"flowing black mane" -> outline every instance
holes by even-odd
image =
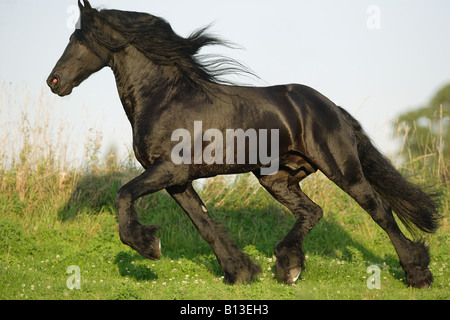
[[[216,36],[207,33],[209,26],[196,30],[186,38],[177,35],[168,22],[161,18],[145,13],[114,10],[98,10],[92,9],[89,14],[82,13],[81,20],[81,29],[77,32],[82,36],[86,36],[91,33],[95,40],[111,51],[117,52],[129,45],[134,46],[149,59],[157,65],[176,66],[184,77],[197,83],[203,81],[224,84],[231,84],[229,80],[224,80],[222,76],[230,74],[255,75],[240,63],[232,59],[221,56],[199,55],[200,48],[211,45],[219,45],[231,47],[230,43]]]

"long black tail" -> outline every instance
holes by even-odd
[[[419,187],[406,180],[393,166],[374,146],[362,128],[359,122],[343,109],[339,108],[353,128],[356,136],[359,156],[365,177],[369,182],[377,193],[390,203],[393,210],[410,232],[414,234],[415,230],[414,226],[423,231],[429,233],[435,232],[439,226],[441,217],[439,213],[438,194],[426,193]]]

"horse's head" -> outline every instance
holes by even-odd
[[[63,54],[52,71],[47,80],[47,84],[51,88],[52,92],[61,96],[69,95],[72,91],[74,87],[76,87],[80,84],[92,74],[98,71],[107,65],[110,59],[110,51],[98,43],[93,35],[92,30],[96,29],[95,24],[101,23],[96,16],[97,11],[93,9],[87,0],[84,0],[84,7],[79,0],[78,3],[80,10],[81,29],[78,29],[71,35],[70,40]]]

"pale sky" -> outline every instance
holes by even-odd
[[[427,1],[423,0],[317,0],[313,1],[285,0],[242,0],[220,1],[192,0],[188,1],[174,0],[155,1],[133,0],[123,1],[91,0],[92,7],[145,12],[165,18],[179,35],[187,36],[196,29],[214,22],[211,31],[242,47],[242,49],[232,50],[219,47],[208,49],[208,53],[224,54],[243,63],[255,72],[262,80],[241,78],[244,83],[261,86],[291,83],[299,83],[311,86],[351,113],[358,119],[374,141],[385,153],[392,153],[396,148],[391,139],[390,124],[401,112],[426,104],[438,89],[450,82],[450,0]],[[103,132],[103,144],[105,148],[113,142],[121,149],[131,145],[131,131],[118,97],[111,69],[104,69],[84,82],[67,97],[61,98],[54,96],[46,87],[45,80],[64,50],[74,26],[76,0],[0,0],[0,85],[25,86],[29,95],[47,99],[58,107],[52,109],[52,116],[69,122],[74,134],[67,139],[73,140],[73,147],[82,148],[85,141],[82,135],[92,129]],[[20,110],[11,110],[12,106],[0,105],[0,125],[7,123],[9,118],[14,118]]]

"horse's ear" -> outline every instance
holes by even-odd
[[[82,12],[89,13],[92,9],[92,8],[88,0],[84,0],[83,3],[84,1],[84,7],[83,4],[82,5],[81,0],[78,0],[78,5],[81,13]]]

